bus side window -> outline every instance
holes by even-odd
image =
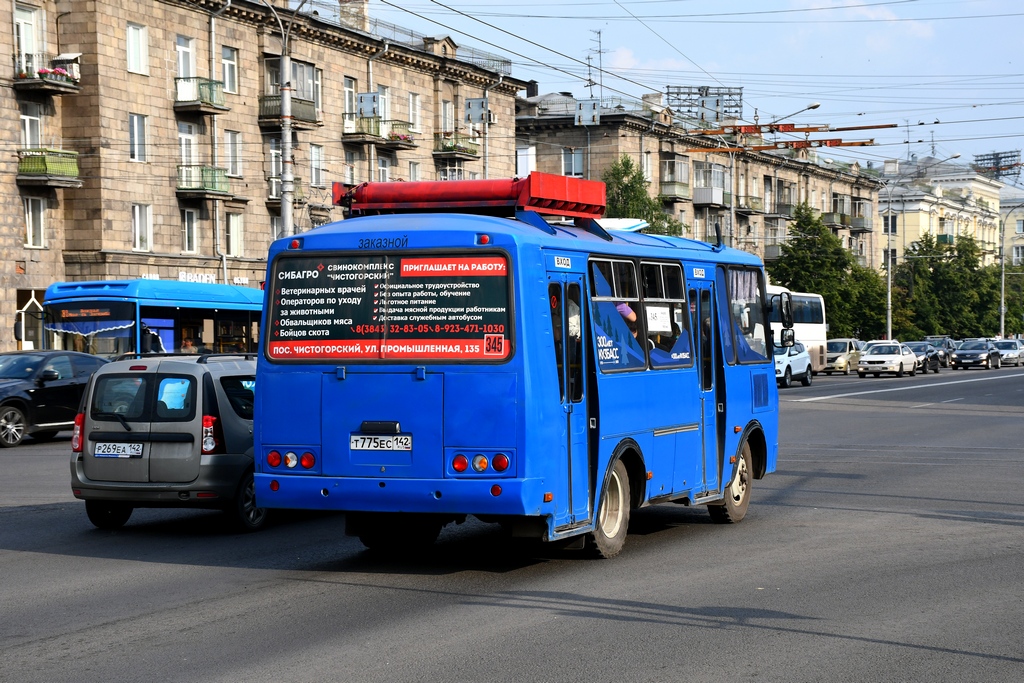
[[[729,285],[731,328],[739,362],[764,362],[768,360],[767,341],[767,326],[764,315],[765,306],[764,293],[761,283],[760,271],[753,269],[729,268]]]
[[[594,343],[597,349],[597,364],[602,372],[629,370],[644,370],[647,366],[647,343],[641,328],[643,312],[640,303],[634,263],[626,260],[592,259],[590,265],[592,306],[590,319],[595,335]]]
[[[641,266],[647,333],[651,348],[650,352],[651,364],[653,368],[684,366],[692,365],[693,360],[690,343],[688,320],[681,267],[676,264],[661,264],[645,263]]]
[[[563,326],[563,313],[562,290],[560,285],[556,283],[551,283],[548,290],[552,330],[554,342],[554,349],[560,392],[560,400],[564,401],[565,393],[565,384],[563,354],[563,350],[565,342]]]

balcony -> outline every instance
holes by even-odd
[[[660,194],[663,199],[679,201],[678,200],[690,199],[690,188],[688,183],[671,181],[662,181],[660,184]]]
[[[693,202],[694,206],[729,207],[732,203],[732,198],[731,193],[720,187],[696,187],[693,191]]]
[[[781,244],[767,244],[765,248],[763,259],[764,261],[777,260],[781,257],[781,253],[782,248]]]
[[[737,212],[749,214],[760,213],[764,213],[764,200],[762,197],[754,196],[738,196]]]
[[[796,205],[785,203],[776,203],[774,209],[771,213],[774,215],[789,219],[794,218]]]
[[[223,169],[200,165],[178,165],[177,170],[178,177],[176,193],[179,198],[190,199],[203,199],[223,197],[230,194],[230,185],[226,175],[227,171]]]
[[[292,97],[290,101],[291,106],[292,126],[293,130],[311,130],[321,125],[314,101]],[[281,109],[281,95],[268,95],[259,97],[259,107],[258,122],[260,126],[278,128],[282,126]]]
[[[206,114],[217,114],[229,111],[226,102],[223,89],[223,82],[204,78],[192,77],[190,78],[175,78],[175,99],[174,108],[176,112],[186,112]]]
[[[271,176],[267,178],[268,184],[268,193],[266,201],[268,208],[279,208],[281,203],[282,195],[282,181],[280,176]],[[301,179],[297,178],[293,180],[293,204],[304,204],[306,200],[304,189]]]
[[[79,178],[79,171],[77,161],[78,153],[73,151],[39,148],[34,149],[23,149],[18,152],[19,160],[16,180],[17,184],[25,186],[40,186],[56,188],[81,188],[82,182]]]
[[[14,55],[13,88],[18,91],[39,92],[53,95],[74,94],[79,92],[77,59],[64,59],[43,53]]]
[[[386,120],[381,122],[381,131],[383,139],[378,143],[392,150],[408,149],[413,149],[419,146],[415,139],[415,135],[410,132],[411,123],[406,121],[392,120]]]
[[[857,216],[852,216],[850,224],[850,233],[867,233],[873,231],[873,227],[872,218]]]
[[[851,217],[849,214],[838,212],[829,212],[821,214],[821,220],[826,226],[835,227],[850,227],[851,223]]]
[[[433,156],[438,157],[456,159],[474,160],[479,158],[479,146],[475,139],[456,131],[447,131],[434,133],[434,141]]]
[[[950,234],[940,234],[942,233],[936,235],[936,244],[949,244],[951,245],[955,243],[955,236]]]

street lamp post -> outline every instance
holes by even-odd
[[[292,91],[290,49],[290,32],[297,13],[308,0],[301,0],[292,10],[292,14],[286,29],[275,7],[267,0],[262,0],[277,21],[282,37],[282,43],[280,61],[279,88],[281,97],[280,114],[282,128],[281,139],[281,216],[282,232],[284,236],[294,235],[294,165],[292,156],[292,125],[291,96]]]
[[[821,106],[819,102],[813,102],[805,107],[791,114],[773,119],[770,123],[765,125],[772,125],[787,118],[791,118],[799,114],[809,110],[813,110],[818,108]]]
[[[894,265],[894,259],[892,253],[892,230],[895,222],[884,221],[887,235],[886,256],[886,289],[887,293],[886,310],[886,339],[892,339],[892,272]],[[892,190],[901,180],[905,179],[918,172],[960,157],[960,153],[956,153],[948,158],[936,161],[921,167],[915,167],[911,170],[892,179],[886,183],[887,202],[886,207],[887,214],[892,215]],[[901,203],[901,209],[906,208]]]

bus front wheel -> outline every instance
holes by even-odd
[[[722,501],[708,505],[708,510],[713,522],[724,524],[740,522],[745,516],[751,499],[752,467],[751,461],[752,459],[750,445],[745,441],[741,449],[740,458],[734,477],[726,489],[726,495]]]
[[[607,559],[615,556],[621,551],[626,538],[630,514],[630,488],[627,470],[621,460],[616,460],[603,485],[596,527],[591,536],[595,553],[599,557]]]

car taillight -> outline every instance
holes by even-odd
[[[74,423],[74,429],[71,443],[72,451],[78,453],[83,452],[83,430],[85,417],[84,413],[78,413],[75,418]]]
[[[204,415],[202,425],[202,452],[205,454],[223,452],[223,440],[220,426],[218,418],[213,416]]]

